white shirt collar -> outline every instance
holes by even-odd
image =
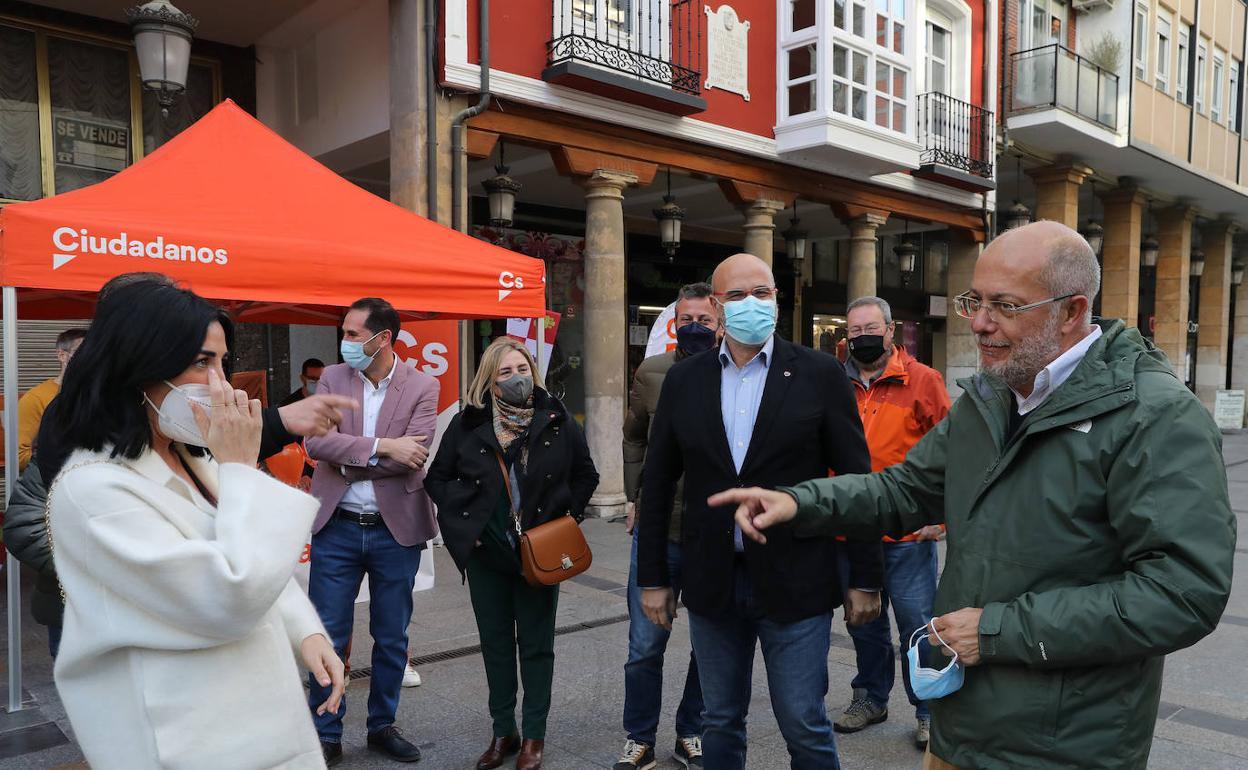
[[[387,376],[381,380],[374,386],[363,370],[356,370],[357,376],[367,385],[376,389],[380,389],[388,385],[394,375],[398,365],[399,361],[397,354],[395,354],[392,362],[392,366]]]
[[[1094,324],[1090,333],[1048,365],[1036,375],[1031,395],[1025,398],[1019,393],[1011,388],[1018,405],[1018,414],[1025,415],[1036,409],[1071,376],[1090,348],[1103,334],[1101,327]]]
[[[746,365],[747,366],[755,360],[761,359],[761,362],[765,368],[769,368],[770,361],[773,355],[775,338],[773,333],[768,339],[760,350]],[[736,364],[730,350],[726,335],[720,346],[719,356],[721,367],[725,367],[730,363]]]

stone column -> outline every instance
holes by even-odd
[[[783,201],[761,198],[741,207],[745,218],[744,225],[743,251],[759,257],[769,265],[773,264],[775,246],[774,245],[775,216],[787,206]]]
[[[947,306],[945,339],[946,349],[946,370],[944,374],[951,397],[956,399],[962,392],[956,384],[957,379],[973,375],[978,369],[978,352],[970,320],[958,316],[954,307],[954,297],[968,290],[971,286],[975,264],[983,248],[970,232],[951,229],[947,273]]]
[[[1233,223],[1223,220],[1212,224],[1203,231],[1204,266],[1200,281],[1198,328],[1195,378],[1196,394],[1212,412],[1217,390],[1225,388],[1228,347],[1228,334],[1231,287],[1231,266],[1235,229]]]
[[[1186,369],[1186,357],[1188,328],[1191,234],[1194,210],[1186,205],[1177,205],[1160,213],[1158,220],[1160,249],[1156,271],[1156,293],[1154,342],[1169,358],[1176,373],[1183,379]]]
[[[851,303],[862,297],[875,295],[877,290],[876,266],[877,246],[877,229],[887,221],[888,213],[880,211],[863,213],[849,220],[850,234],[850,247],[847,300]]]
[[[1119,188],[1102,195],[1105,211],[1101,300],[1101,316],[1108,318],[1120,318],[1128,328],[1137,326],[1140,285],[1140,245],[1142,236],[1143,208],[1147,198],[1132,184],[1120,184]]]
[[[626,287],[624,242],[623,189],[638,182],[637,175],[598,168],[581,181],[586,190],[585,287],[584,319],[585,341],[586,436],[592,456],[600,476],[600,482],[590,502],[591,513],[606,518],[624,513],[625,501],[621,440],[628,387]]]
[[[727,199],[743,213],[745,220],[743,227],[743,251],[762,258],[769,266],[773,264],[774,250],[775,216],[793,203],[797,194],[752,183],[727,178],[720,180],[719,184]]]
[[[1077,164],[1068,164],[1038,168],[1028,171],[1036,186],[1037,205],[1035,214],[1036,220],[1050,220],[1059,222],[1077,230],[1079,222],[1078,197],[1079,189],[1084,180],[1092,173],[1091,169]]]

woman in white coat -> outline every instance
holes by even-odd
[[[49,511],[54,559],[66,599],[64,639],[53,673],[77,740],[93,770],[324,768],[321,750],[306,707],[295,655],[332,691],[321,709],[336,710],[343,690],[343,666],[330,645],[316,611],[291,576],[318,506],[313,498],[256,470],[261,430],[260,404],[230,387],[224,370],[234,331],[225,313],[187,290],[154,282],[139,282],[117,290],[100,303],[88,335],[66,374],[56,413],[58,435],[75,450],[50,488]]]

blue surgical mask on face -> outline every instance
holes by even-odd
[[[943,640],[930,621],[927,625],[918,629],[912,634],[907,652],[911,688],[918,699],[925,701],[939,699],[959,690],[963,684],[965,671],[956,654]],[[920,663],[919,648],[922,639],[916,640],[916,636],[926,633],[929,627],[943,646],[953,654],[951,662],[943,669],[924,668]]]
[[[319,382],[318,380],[309,380],[306,385],[306,388],[309,395],[315,395]]]
[[[777,313],[777,305],[775,300],[761,300],[749,294],[743,299],[724,304],[726,330],[728,335],[744,345],[755,346],[764,344],[775,332]]]
[[[364,351],[364,347],[382,332],[378,332],[362,343],[343,339],[340,345],[340,352],[344,362],[354,369],[363,371],[372,363],[377,353],[368,356]]]

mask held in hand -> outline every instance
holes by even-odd
[[[907,652],[911,687],[916,697],[924,701],[942,698],[960,689],[963,684],[965,671],[955,651],[943,640],[935,629],[933,619],[912,634]],[[916,640],[916,636],[927,631],[929,627],[945,649],[953,655],[950,662],[944,669],[935,669],[924,667],[920,664],[919,646],[924,638]]]

